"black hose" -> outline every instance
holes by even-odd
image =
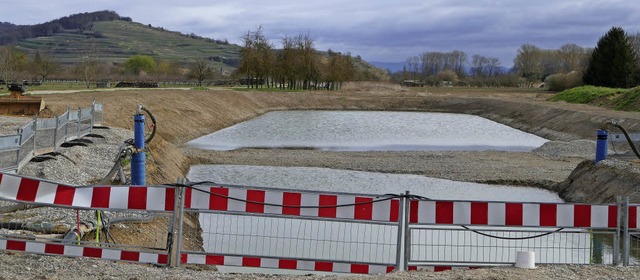
[[[149,143],[154,137],[156,133],[156,120],[152,113],[145,107],[141,105],[141,109],[147,113],[152,122],[152,131],[150,135],[145,139],[145,144]]]
[[[475,230],[463,225],[460,226],[465,229],[486,237],[499,239],[506,240],[522,240],[538,238],[562,231],[565,228],[560,228],[553,231],[548,232],[536,235],[524,237],[505,237],[493,235],[481,232],[482,231]]]
[[[635,145],[631,139],[628,132],[627,131],[623,126],[618,123],[614,121],[612,121],[608,123],[620,129],[624,135],[628,143],[632,149],[635,155],[640,159],[640,153],[637,149]]]

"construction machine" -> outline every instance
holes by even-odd
[[[26,91],[26,85],[14,84],[9,84],[8,88],[10,92],[10,96],[0,96],[0,115],[37,115],[40,111],[44,109],[45,104],[41,97],[24,96],[24,92]]]

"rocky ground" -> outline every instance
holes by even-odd
[[[104,93],[78,93],[47,97],[48,113],[55,114],[71,102],[73,106],[85,106],[95,99],[106,104],[105,118],[110,125],[128,128],[134,105],[143,102],[153,108],[161,131],[160,136],[176,146],[182,146],[186,141],[269,110],[292,108],[363,109],[389,110],[399,107],[414,109],[424,106],[423,111],[436,106],[443,106],[457,112],[466,106],[491,106],[491,99],[499,99],[499,107],[508,110],[537,103],[537,95],[520,95],[515,98],[520,105],[505,105],[501,101],[514,99],[512,94],[492,94],[462,95],[458,98],[449,93],[433,96],[428,93],[412,93],[402,90],[388,94],[377,92],[362,92],[357,90],[344,95],[328,93],[303,95],[234,93],[223,91],[189,93],[189,98],[170,94],[165,91],[140,91]],[[565,179],[582,159],[593,157],[593,140],[579,140],[581,135],[571,134],[572,126],[561,123],[544,127],[524,127],[523,130],[536,131],[549,137],[556,135],[557,139],[530,153],[486,152],[409,152],[387,153],[372,152],[352,153],[327,153],[315,151],[270,150],[244,150],[224,153],[198,151],[185,147],[182,152],[190,157],[190,163],[246,164],[325,167],[341,169],[416,174],[453,180],[522,185],[533,185],[548,188]],[[640,268],[629,268],[602,266],[541,266],[535,269],[518,269],[510,267],[442,272],[435,273],[426,271],[395,273],[382,276],[290,276],[221,274],[210,268],[197,267],[179,268],[163,268],[119,262],[33,255],[20,253],[0,253],[0,279],[155,279],[159,278],[180,279],[280,278],[301,279],[329,278],[456,279],[639,279]],[[21,174],[41,177],[70,184],[86,184],[97,181],[109,168],[114,156],[111,152],[125,139],[132,136],[130,130],[111,129],[94,132],[104,137],[88,137],[92,142],[85,146],[70,147],[51,160],[29,164]],[[175,162],[175,166],[156,166],[157,172],[151,180],[155,182],[172,182],[178,174],[173,170],[183,165],[171,145],[162,145],[153,154],[164,165]],[[527,117],[503,114],[491,110],[496,118],[515,126],[523,125]],[[20,119],[3,119],[2,131],[12,132],[16,129],[9,127],[20,123]],[[599,116],[609,114],[595,109],[583,110],[577,107],[577,118],[593,112]],[[33,216],[47,217],[47,213],[34,212]],[[626,115],[614,112],[611,117],[623,117]],[[557,111],[556,103],[548,106]],[[571,119],[562,113],[556,113],[564,118]],[[385,99],[397,100],[389,103]],[[469,113],[479,113],[470,109]]]

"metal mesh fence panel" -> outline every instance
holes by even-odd
[[[83,136],[89,134],[92,128],[92,114],[91,116],[93,109],[91,108],[83,108],[85,109],[80,109],[80,113],[79,126],[78,131],[79,129],[79,136]]]
[[[68,123],[68,112],[65,112],[65,113],[59,116],[58,119],[58,123],[56,135],[56,147],[58,147],[64,142],[66,138],[66,134]]]
[[[69,120],[67,124],[66,135],[66,140],[69,141],[77,138],[78,136],[80,122],[79,124],[79,115],[78,110],[70,110],[69,112],[68,110],[69,116]]]
[[[7,136],[0,136],[0,170],[7,169],[13,169],[17,167],[18,161],[19,139],[19,135],[9,135]]]
[[[51,149],[55,149],[55,139],[56,129],[57,123],[55,118],[49,118],[47,119],[37,119],[36,126],[35,140],[36,150]]]
[[[94,125],[100,125],[104,124],[104,113],[103,104],[95,103],[94,106]]]
[[[25,164],[30,160],[33,155],[34,149],[35,138],[32,131],[28,134],[24,132],[22,134],[22,138],[21,145],[19,150],[18,159],[18,165],[21,166],[21,164]],[[28,135],[28,137],[24,136]]]
[[[214,213],[200,213],[199,217],[203,232],[203,244],[206,252],[215,254],[270,257],[279,258],[354,262],[392,265],[396,262],[397,239],[398,228],[396,224],[373,223],[362,223],[346,221],[339,221],[278,217],[271,217]]]
[[[629,259],[629,265],[638,266],[640,266],[640,231],[635,230],[637,231],[631,231],[629,232],[630,236],[630,240]]]
[[[473,228],[473,231],[457,227],[434,227],[430,228],[411,228],[410,263],[445,263],[476,264],[514,264],[517,251],[535,251],[536,263],[547,264],[613,264],[613,238],[614,232],[581,230],[575,229],[558,231],[541,229],[505,228]]]

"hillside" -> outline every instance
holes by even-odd
[[[215,67],[234,68],[237,64],[240,47],[235,45],[191,35],[187,35],[176,32],[167,31],[161,28],[156,28],[127,20],[113,20],[92,22],[86,26],[84,30],[72,29],[67,29],[49,36],[45,36],[20,40],[18,46],[29,53],[41,52],[50,54],[55,60],[63,64],[72,64],[77,63],[80,57],[87,52],[94,52],[105,61],[113,63],[120,63],[137,54],[149,55],[158,60],[177,62],[186,62],[202,58],[210,61]]]
[[[181,64],[191,62],[197,59],[206,59],[214,69],[224,69],[231,72],[239,65],[240,46],[229,43],[225,40],[218,40],[202,37],[195,34],[185,34],[135,22],[130,17],[122,17],[112,11],[101,11],[97,12],[77,14],[36,25],[15,25],[10,23],[0,22],[0,45],[12,44],[16,42],[19,48],[31,55],[37,52],[48,55],[60,64],[73,65],[79,62],[80,58],[88,54],[99,57],[103,62],[119,64],[136,55],[148,55],[159,61],[174,62]],[[389,80],[386,71],[373,66],[356,55],[354,61],[359,72],[358,79],[363,80]],[[322,50],[318,50],[321,54],[326,55]]]

